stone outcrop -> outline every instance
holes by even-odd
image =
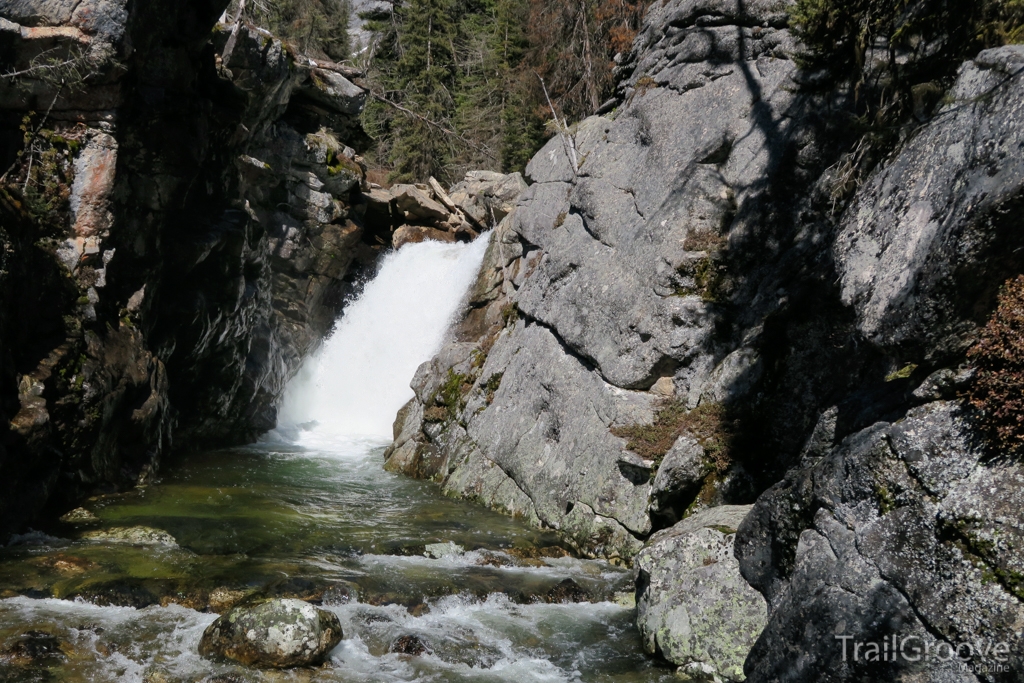
[[[934,652],[962,643],[1016,643],[1024,616],[1021,592],[1021,467],[1016,463],[988,463],[957,403],[940,400],[912,410],[898,423],[881,422],[850,436],[808,468],[793,473],[762,496],[741,528],[736,550],[746,579],[770,600],[770,621],[746,664],[749,680],[858,680],[869,674],[882,680],[972,681],[979,680],[1015,680],[1024,662],[1019,651],[1008,652],[1005,675],[976,676],[934,656],[917,656],[927,648]],[[895,635],[906,655],[886,661],[853,660],[853,643],[881,642]],[[995,667],[1001,663],[976,651],[973,664]],[[838,636],[849,636],[846,660]]]
[[[130,5],[118,0],[61,3],[12,0],[0,3],[0,49],[20,76],[0,80],[0,150],[10,189],[0,196],[0,396],[0,537],[30,520],[47,502],[58,515],[87,492],[133,485],[150,477],[169,450],[244,442],[274,425],[275,404],[287,380],[330,329],[352,284],[381,250],[363,192],[365,173],[355,149],[366,143],[357,118],[365,96],[354,70],[292,54],[275,38],[256,26],[217,24],[226,2],[159,2]],[[23,150],[20,123],[24,115],[34,136],[29,154]]]
[[[658,653],[679,667],[679,676],[696,680],[744,680],[743,667],[747,654],[767,623],[767,608],[764,598],[743,580],[733,550],[736,529],[750,510],[750,506],[721,506],[702,511],[651,537],[635,559],[637,577],[637,621],[647,652]]]
[[[283,669],[321,664],[343,638],[342,628],[337,615],[299,600],[289,599],[269,600],[258,605],[236,607],[221,616],[204,631],[198,650],[201,656],[235,661],[249,666]]]
[[[453,187],[450,194],[432,177],[427,184],[397,184],[389,188],[370,186],[368,197],[371,208],[367,216],[378,225],[391,225],[391,244],[396,250],[408,243],[419,243],[427,240],[447,242],[472,241],[481,231],[495,227],[510,211],[519,196],[527,187],[520,173],[504,174],[482,171],[471,171],[464,180]]]
[[[1020,228],[1024,51],[1018,45],[986,51],[962,65],[945,96],[884,142],[862,140],[850,122],[859,107],[855,88],[821,89],[821,75],[802,71],[784,0],[671,0],[651,5],[630,54],[621,56],[616,102],[547,144],[527,166],[528,187],[495,231],[480,275],[451,342],[412,381],[416,396],[398,415],[387,468],[436,481],[445,491],[559,531],[584,554],[648,565],[676,528],[713,506],[756,504],[734,540],[741,573],[767,600],[766,627],[742,667],[750,681],[1013,680],[1021,665],[1014,659],[1007,672],[964,672],[928,663],[843,663],[839,634],[872,641],[913,636],[931,648],[1014,639],[1022,622],[1016,539],[1022,529],[1017,466],[989,455],[961,401],[973,377],[965,353],[993,309],[1001,283],[1023,271]],[[643,598],[647,616],[685,598],[669,583]],[[870,51],[864,67],[875,83],[885,83],[882,51]],[[657,448],[629,443],[642,425],[661,437]],[[701,659],[687,676],[742,676],[736,668],[708,674]],[[718,587],[701,586],[693,598],[713,600]]]
[[[745,577],[767,597],[772,607],[769,624],[747,663],[750,680],[846,681],[870,675],[887,680],[1015,680],[1024,664],[1018,651],[999,661],[976,652],[969,663],[978,673],[927,656],[916,662],[917,647],[938,651],[949,644],[1017,642],[1024,615],[1020,560],[1022,481],[1019,463],[993,460],[971,424],[969,411],[956,398],[970,380],[970,373],[946,367],[925,376],[912,374],[911,408],[848,435],[843,429],[844,408],[826,415],[808,443],[805,462],[762,496],[738,535],[737,550]],[[867,341],[925,365],[959,362],[979,323],[978,300],[991,301],[993,291],[1009,274],[1019,272],[1020,222],[1015,213],[1023,198],[1021,145],[1024,141],[1024,84],[1006,78],[1024,67],[1024,48],[1010,47],[983,52],[962,68],[947,107],[863,186],[848,211],[833,246],[845,301],[855,311],[857,328]],[[841,645],[816,636],[824,633],[851,636],[849,643],[910,638],[906,657],[887,662],[843,661]],[[789,654],[794,647],[803,654],[795,665]]]
[[[690,488],[694,482],[666,472],[658,479],[657,464],[628,451],[612,430],[652,420],[668,394],[694,408],[705,394],[725,399],[751,389],[763,364],[752,340],[723,329],[733,308],[716,276],[731,235],[760,231],[768,192],[762,179],[778,171],[792,143],[794,123],[786,118],[798,97],[790,86],[797,67],[788,56],[795,44],[785,27],[784,3],[751,3],[750,16],[735,17],[724,3],[669,2],[652,6],[637,44],[633,75],[624,81],[622,105],[615,114],[589,118],[578,125],[571,143],[583,165],[574,173],[563,139],[553,138],[526,167],[531,184],[495,232],[458,339],[416,376],[417,401],[399,416],[389,467],[443,481],[445,489],[560,530],[582,552],[628,562],[656,527],[651,515],[652,481],[658,481],[660,500],[678,499],[673,484]],[[717,35],[716,67],[697,33]],[[693,500],[692,495],[659,514],[675,520]],[[451,189],[453,200],[484,177]],[[760,305],[763,316],[781,304],[777,298]],[[695,494],[708,471],[699,463]],[[753,502],[738,493],[723,502]],[[696,37],[681,42],[683,28]]]

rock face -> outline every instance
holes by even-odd
[[[0,197],[0,451],[0,538],[24,524],[47,503],[63,511],[89,491],[133,485],[150,477],[172,445],[185,448],[244,442],[275,424],[275,404],[287,380],[333,324],[353,280],[381,251],[361,190],[365,174],[354,148],[366,142],[357,120],[365,95],[351,69],[309,62],[255,26],[241,25],[229,51],[230,26],[216,25],[224,2],[126,4],[110,0],[61,3],[20,0],[0,3],[0,50],[24,76],[0,82],[0,159],[23,196],[5,192]],[[68,60],[85,81],[62,88],[37,65],[52,57]],[[21,118],[32,110],[38,130],[31,157],[22,151]]]
[[[848,123],[858,107],[853,88],[821,92],[817,75],[801,70],[784,0],[670,0],[652,4],[630,54],[621,58],[619,93],[612,113],[583,120],[568,139],[552,139],[527,167],[528,187],[492,235],[485,263],[452,342],[419,370],[412,384],[417,397],[399,412],[386,467],[440,483],[445,491],[557,530],[582,553],[655,568],[658,549],[703,540],[727,555],[731,538],[719,531],[672,526],[716,505],[756,505],[736,535],[735,552],[743,577],[767,599],[766,627],[743,665],[749,681],[1014,680],[1021,663],[982,673],[920,662],[842,661],[842,635],[861,642],[910,637],[933,649],[968,642],[1014,642],[1022,622],[1016,539],[1024,525],[1017,503],[1022,482],[1017,465],[989,457],[959,399],[973,377],[965,353],[992,312],[1001,283],[1022,270],[1024,49],[1014,46],[985,51],[961,66],[942,102],[876,151],[877,166],[858,168],[861,139]],[[664,607],[691,598],[721,604],[721,585],[740,587],[735,572],[692,590],[672,583],[699,576],[703,566],[644,591],[647,644],[665,654],[713,651],[710,637],[658,641],[659,629],[671,633]],[[675,660],[693,667],[685,675],[740,678],[741,647],[722,668],[708,659]],[[658,446],[628,445],[645,425]]]
[[[789,86],[797,67],[787,56],[793,48],[781,2],[752,3],[741,17],[729,3],[655,2],[637,40],[632,74],[623,84],[623,103],[614,116],[591,117],[579,125],[573,141],[583,165],[576,174],[558,137],[541,150],[526,169],[531,184],[496,231],[457,340],[419,373],[413,383],[418,399],[399,416],[389,468],[441,480],[446,490],[560,530],[581,552],[628,562],[655,528],[651,517],[652,479],[658,481],[660,499],[675,499],[675,509],[661,512],[674,519],[691,504],[665,485],[701,489],[708,468],[696,462],[696,483],[678,472],[657,477],[657,463],[629,452],[611,430],[651,421],[669,393],[695,408],[704,394],[726,397],[751,389],[763,364],[748,333],[729,335],[725,324],[734,307],[708,272],[717,270],[730,234],[759,231],[768,200],[763,178],[777,171],[792,144],[794,124],[785,117],[797,98]],[[697,33],[721,36],[712,59]],[[452,189],[452,200],[460,201],[463,188],[487,181],[482,175]],[[759,305],[763,315],[779,305],[775,298]],[[737,494],[724,502],[753,502]]]
[[[747,670],[751,680],[856,680],[869,673],[885,680],[911,680],[914,675],[930,680],[1013,680],[1023,663],[1020,652],[1010,652],[1004,663],[1011,676],[977,676],[957,671],[935,657],[913,662],[916,646],[938,650],[944,643],[1015,642],[1024,618],[1020,590],[1022,531],[1020,512],[1022,472],[1019,463],[988,463],[957,403],[940,401],[913,409],[899,423],[878,423],[849,437],[811,467],[793,473],[762,496],[741,529],[737,550],[747,580],[766,595],[773,607],[771,620],[751,655]],[[818,637],[820,633],[850,636],[849,643],[882,641],[885,637],[911,638],[904,656],[890,662],[844,661],[842,642]],[[794,664],[790,652],[794,647],[803,654]],[[975,665],[987,662],[978,654]]]
[[[768,607],[762,595],[749,586],[740,574],[738,562],[733,555],[733,545],[737,528],[750,510],[750,506],[721,506],[700,512],[651,537],[635,559],[637,577],[637,621],[647,652],[657,653],[680,667],[679,674],[697,679],[718,677],[725,680],[744,680],[743,667],[747,654],[765,626]]]
[[[340,621],[335,614],[298,600],[284,599],[268,601],[255,606],[234,608],[220,617],[205,630],[199,646],[199,653],[205,657],[228,659],[250,666],[279,669],[322,664],[330,651],[339,644],[343,636]]]

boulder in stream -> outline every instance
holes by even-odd
[[[450,541],[446,542],[430,544],[426,544],[424,555],[430,558],[437,559],[442,559],[458,557],[462,556],[465,552],[465,548]]]
[[[168,532],[158,529],[142,526],[135,526],[131,527],[116,527],[88,532],[82,535],[83,539],[97,542],[155,546],[161,546],[172,548],[178,548],[176,540]]]
[[[395,640],[389,648],[389,652],[414,656],[425,654],[431,651],[430,647],[418,635],[403,635]]]
[[[325,661],[329,652],[338,645],[344,635],[337,615],[299,600],[289,599],[277,599],[254,605],[236,607],[220,617],[205,630],[199,646],[199,654],[208,658],[233,660],[245,665],[266,668],[287,668],[316,665]]]
[[[572,578],[567,578],[552,588],[543,596],[543,600],[548,603],[570,603],[589,602],[592,598],[589,592],[578,584]]]

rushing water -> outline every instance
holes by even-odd
[[[484,244],[411,245],[386,258],[377,277],[347,310],[334,335],[290,387],[279,430],[252,447],[192,455],[170,469],[160,484],[126,494],[95,498],[85,505],[99,521],[28,534],[1,551],[0,572],[0,653],[34,630],[57,636],[62,652],[30,665],[0,656],[0,680],[185,682],[202,681],[603,681],[630,682],[670,680],[672,672],[642,654],[627,597],[632,587],[630,573],[602,562],[573,558],[553,535],[471,504],[442,497],[436,486],[383,472],[382,456],[395,412],[412,394],[408,384],[417,366],[436,351],[481,261]],[[323,669],[286,672],[261,672],[201,659],[196,650],[202,631],[218,617],[210,610],[241,598],[280,595],[314,600],[340,616],[346,636]],[[146,545],[85,538],[88,533],[137,526],[166,530],[177,542]],[[543,598],[564,579],[571,579],[590,594],[591,602],[548,604]],[[429,651],[419,656],[389,652],[402,636],[417,636]],[[427,556],[427,544],[451,543],[450,550],[439,559]]]

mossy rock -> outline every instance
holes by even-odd
[[[199,646],[199,653],[204,657],[221,660],[230,660],[249,666],[279,669],[319,665],[325,661],[329,653],[343,638],[340,621],[336,615],[305,602],[292,599],[276,599],[253,605],[236,607],[224,614],[205,630]]]

